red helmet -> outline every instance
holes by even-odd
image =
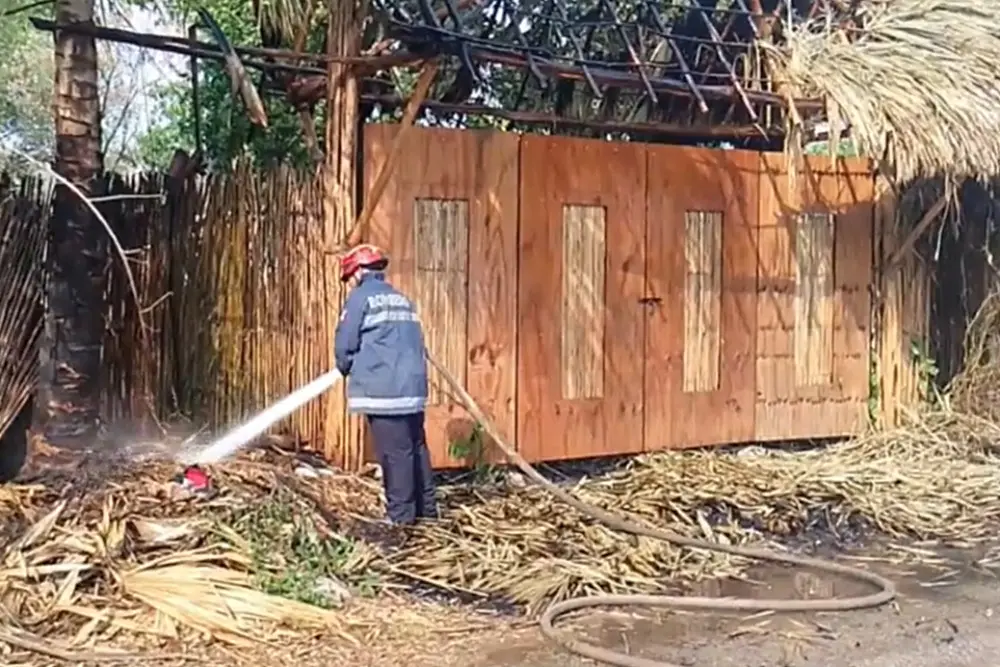
[[[380,269],[385,267],[388,263],[388,257],[380,248],[371,244],[361,244],[349,250],[342,256],[340,261],[342,281],[347,281],[361,268],[366,268],[370,267]]]

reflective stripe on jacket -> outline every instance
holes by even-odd
[[[351,412],[381,415],[413,414],[424,410],[428,393],[428,376],[424,338],[421,325],[413,303],[389,284],[382,273],[366,272],[347,298],[336,331],[334,345],[337,368],[348,378],[348,407]]]

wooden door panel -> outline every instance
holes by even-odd
[[[647,256],[648,298],[652,300],[646,311],[645,434],[647,450],[751,441],[754,434],[757,263],[756,256],[757,231],[758,153],[683,147],[650,147],[648,153]]]
[[[553,460],[642,451],[643,442],[642,417],[642,378],[644,237],[645,148],[640,145],[528,135],[522,138],[521,160],[518,397],[518,440],[522,453],[531,460]]]
[[[868,386],[871,262],[871,240],[874,210],[874,181],[867,161],[840,159],[833,166],[828,158],[809,158],[797,168],[794,178],[789,178],[787,159],[781,155],[763,155],[761,161],[760,235],[761,287],[758,308],[758,396],[756,410],[756,437],[760,440],[837,437],[853,434],[865,426]],[[827,228],[817,233],[817,223]]]
[[[517,200],[519,137],[495,132],[414,128],[406,136],[396,169],[372,218],[371,240],[387,248],[390,254],[389,280],[417,303],[430,351],[458,379],[509,439],[514,438],[516,414],[516,328]],[[440,468],[472,463],[451,457],[451,443],[466,439],[475,425],[436,372],[432,371],[426,430],[434,466]],[[368,188],[387,155],[399,126],[392,125],[367,125],[365,129],[365,175]]]

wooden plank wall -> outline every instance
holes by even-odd
[[[808,158],[791,179],[783,155],[763,155],[761,161],[758,299],[756,441],[833,437],[857,432],[865,424],[868,394],[871,258],[874,182],[866,160],[843,160],[833,169],[829,158]]]
[[[529,461],[554,460],[692,446],[848,435],[863,426],[868,390],[873,179],[865,162],[812,159],[790,180],[783,155],[470,131],[416,129],[408,135],[400,164],[375,214],[371,239],[391,250],[390,279],[418,302],[431,349],[467,387]],[[437,467],[460,464],[449,455],[449,442],[464,437],[473,424],[434,377],[427,435]],[[365,131],[366,176],[370,179],[387,153],[396,127],[372,124]]]
[[[647,279],[650,304],[647,309],[645,390],[646,450],[748,441],[754,438],[756,305],[756,249],[759,158],[757,153],[668,146],[648,148],[647,241]],[[706,213],[718,224],[718,238],[706,256],[704,245],[698,243],[695,220],[703,221]],[[717,263],[717,274],[707,286],[697,279],[698,263]],[[706,292],[714,303],[707,306],[708,318],[691,313],[707,296],[696,292]],[[695,380],[691,376],[707,363],[711,369],[711,381]]]
[[[415,129],[404,138],[405,164],[398,166],[372,218],[371,240],[390,250],[389,280],[414,300],[424,322],[428,347],[492,417],[503,433],[514,440],[516,408],[515,394],[518,189],[519,177],[519,136],[491,132]],[[452,457],[450,443],[468,438],[474,425],[464,410],[458,406],[436,373],[431,374],[431,405],[427,412],[427,437],[435,467],[447,467],[464,463]],[[367,125],[364,138],[367,187],[387,154],[398,125]]]
[[[645,149],[642,145],[532,136],[522,137],[520,219],[520,251],[518,315],[518,440],[520,452],[530,460],[555,460],[643,450],[643,325],[645,215],[643,199],[634,196],[645,191]]]

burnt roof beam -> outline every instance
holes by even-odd
[[[630,88],[641,88],[641,82],[637,76],[609,68],[592,68],[592,75],[599,84]],[[507,50],[498,50],[476,48],[469,50],[474,59],[515,67],[524,67],[526,63],[523,55]],[[583,75],[578,67],[551,61],[536,60],[536,65],[551,76],[562,79],[583,80]],[[687,84],[671,79],[650,76],[650,82],[656,92],[675,95],[693,96],[694,94]],[[730,85],[703,85],[696,87],[697,92],[707,98],[731,100],[739,96]],[[780,95],[764,91],[746,91],[748,98],[754,102],[776,106],[787,106],[787,99]],[[803,110],[823,109],[822,99],[801,99],[795,101],[796,106]]]
[[[755,19],[757,15],[753,12],[751,12],[746,3],[746,0],[735,0],[740,6],[745,14],[748,15],[748,22],[755,39],[760,37],[759,30]]]
[[[646,93],[652,101],[656,99],[656,94],[647,76],[636,50],[627,36],[626,32],[609,0],[599,0],[603,12],[609,12],[614,20],[615,29],[626,48],[633,63],[638,71],[640,78],[646,89]]]
[[[50,32],[60,31],[92,37],[99,40],[128,44],[160,51],[219,61],[225,61],[225,54],[217,45],[181,37],[141,33],[121,29],[109,28],[88,23],[59,24],[53,21],[31,17],[30,21],[37,30]],[[234,52],[240,56],[244,65],[258,69],[287,72],[297,74],[327,74],[324,68],[247,58],[252,57],[294,60],[318,61],[325,59],[317,54],[307,54],[275,49],[244,47],[233,47]],[[361,57],[338,59],[347,64],[363,64],[374,59]]]
[[[515,20],[520,14],[513,6],[511,0],[503,0],[503,5],[506,10],[511,12],[512,20],[512,28],[517,40],[524,51],[526,62],[528,69],[535,78],[541,87],[545,87],[547,82],[546,78],[538,67],[533,56],[530,52],[531,48],[526,38],[520,28],[520,22]]]
[[[423,52],[436,42],[439,51],[455,54],[453,47],[454,43],[463,41],[463,35],[442,29],[425,26],[399,26],[422,45],[414,50]],[[540,65],[542,61],[538,56],[541,49],[529,45],[518,25],[511,26],[521,44],[522,49],[515,49],[493,46],[485,48],[472,48],[469,53],[480,54],[491,53],[496,56],[500,53],[523,55],[526,64],[538,80],[541,86],[545,86],[545,76]],[[692,95],[707,107],[701,87],[692,79],[693,72],[680,52],[675,40],[657,14],[652,14],[660,24],[655,33],[664,37],[677,58],[686,82]],[[650,64],[639,59],[634,47],[629,43],[630,51],[635,56],[632,63],[620,63],[622,65],[639,71],[639,77],[633,81],[629,78],[615,80],[614,85],[637,83],[642,84],[653,99],[656,99],[656,88],[643,67]],[[555,56],[560,60],[567,60],[587,69],[583,76],[595,88],[599,88],[592,67],[600,63],[604,72],[612,72],[611,66],[619,63],[604,63],[596,60]],[[477,44],[486,40],[472,38],[467,40]],[[714,46],[719,44],[698,39]],[[489,59],[495,62],[503,62],[494,57]],[[550,66],[554,64],[552,59],[547,59]],[[667,81],[661,78],[658,83],[662,84]],[[744,92],[740,87],[737,96]],[[670,90],[674,90],[674,86],[666,86]],[[607,75],[600,77],[607,79]],[[403,36],[402,41],[407,41]]]
[[[665,39],[681,69],[683,78],[688,85],[691,92],[697,101],[701,112],[705,114],[709,114],[709,107],[693,78],[692,73],[681,50],[669,34],[671,31],[663,22],[661,17],[654,7],[649,7],[649,14],[654,25],[660,33],[666,33]]]
[[[737,93],[740,97],[753,122],[758,122],[758,116],[747,96],[740,82],[733,65],[726,56],[721,45],[722,38],[711,19],[707,16],[705,10],[696,10],[700,15],[703,22],[715,43],[715,51],[719,60],[726,69],[732,84]]]
[[[683,77],[695,99],[697,100],[701,112],[705,114],[709,113],[709,107],[699,87],[694,80],[689,66],[681,50],[673,40],[668,37],[666,39],[672,52],[677,59],[679,67],[681,68]]]
[[[693,125],[687,123],[599,121],[563,117],[543,112],[515,111],[469,104],[453,104],[427,100],[421,104],[421,108],[441,113],[493,116],[531,125],[542,125],[550,127],[566,127],[599,129],[603,131],[638,132],[656,133],[666,135],[699,137],[706,139],[746,139],[762,136],[758,126],[743,126]],[[405,106],[407,100],[391,95],[362,94],[360,98],[364,103],[377,104],[387,108],[396,108]],[[772,139],[782,136],[783,132],[780,128],[773,128],[765,132],[765,136]]]
[[[561,26],[550,21],[549,26],[554,27],[556,34],[563,38],[567,38],[573,47],[577,57],[578,63],[590,88],[593,95],[597,98],[601,98],[602,94],[585,62],[585,56],[581,45],[578,38],[572,30],[568,31],[568,34],[564,35]],[[558,12],[562,20],[568,22],[568,13],[563,0],[553,0],[552,3]]]
[[[433,36],[433,41],[442,42],[450,40],[465,40],[471,45],[498,47],[496,40],[487,39],[446,28],[431,25],[402,22],[398,17],[389,17],[389,22],[399,33],[398,39],[407,34],[419,33],[429,37]],[[511,20],[516,32],[519,48],[530,50],[532,54],[545,56],[547,49],[528,45],[517,26],[518,21],[525,19],[538,19],[539,15],[511,9]],[[665,38],[670,38],[682,43],[715,47],[715,40],[651,28],[651,32]],[[566,20],[556,17],[546,17],[554,23],[579,28],[590,28],[591,32],[599,28],[615,28],[614,21],[592,21],[576,22],[570,19]],[[747,42],[734,41],[722,41],[721,45],[734,48],[746,49],[750,46]],[[584,44],[584,50],[589,50],[589,44]],[[587,60],[588,64],[592,64],[596,61]]]
[[[717,60],[717,55],[715,51],[710,52],[708,62],[701,69],[698,79],[698,84],[701,85],[707,83],[710,77],[721,77],[727,75],[724,73],[719,73],[715,72]],[[722,42],[730,34],[739,16],[734,14],[727,14],[727,20],[721,32]],[[689,109],[691,122],[694,122],[695,110],[692,104]]]

